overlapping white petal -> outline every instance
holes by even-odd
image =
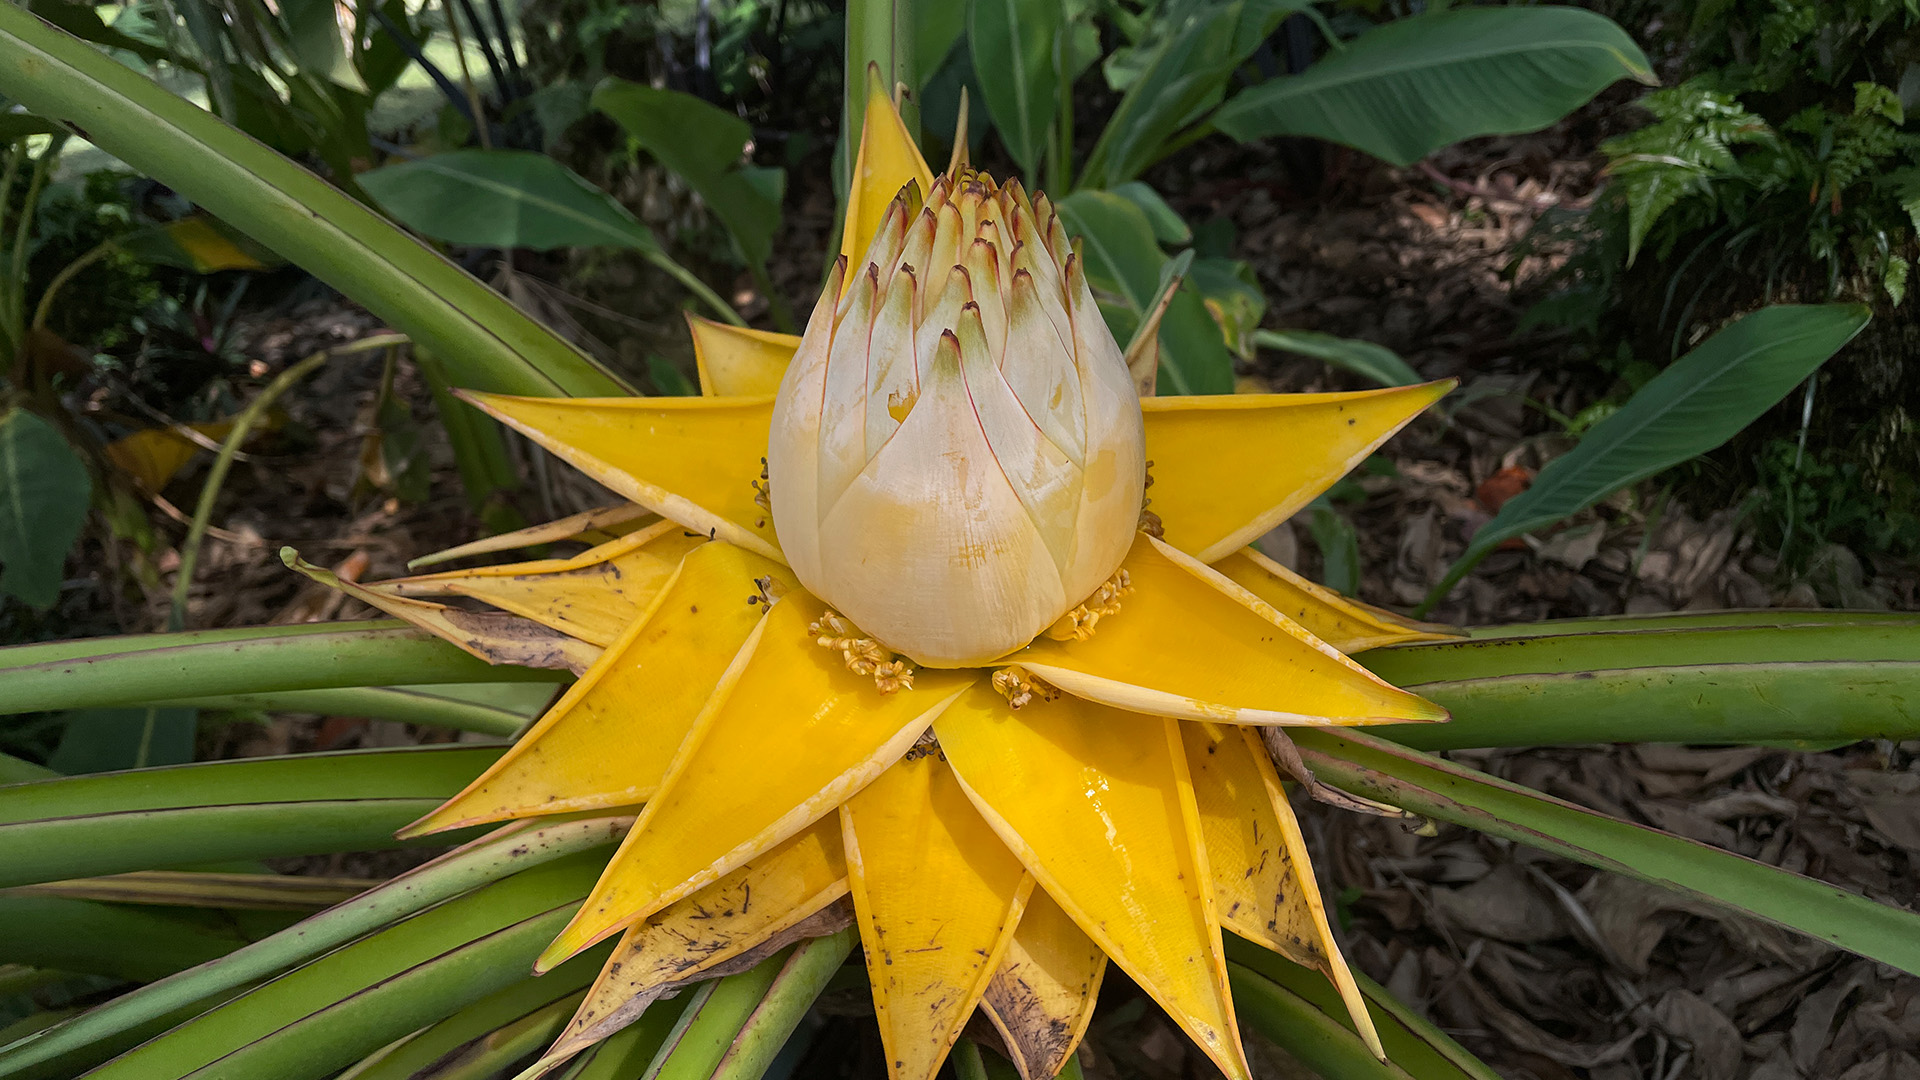
[[[780,389],[772,424],[768,461],[775,526],[794,571],[804,585],[880,642],[926,666],[982,665],[1021,647],[1100,587],[1120,566],[1137,526],[1144,482],[1144,442],[1137,396],[1120,352],[1096,309],[1057,217],[1044,199],[1032,204],[1014,182],[1000,189],[982,175],[937,180],[923,207],[911,188],[895,201],[861,264],[844,269],[851,287],[827,291]]]

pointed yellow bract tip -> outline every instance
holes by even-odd
[[[1215,395],[1143,398],[1147,459],[1154,462],[1153,510],[1165,524],[1165,541],[1209,564],[1248,544],[1311,502],[1457,383],[1450,379],[1412,386],[1344,393]]]
[[[694,348],[701,393],[709,397],[759,396],[776,394],[789,363],[802,342],[799,336],[730,325],[707,319],[689,312],[686,316]]]
[[[931,190],[935,177],[903,122],[876,65],[870,63],[867,74],[868,92],[859,150],[850,180],[840,254],[852,264],[857,264],[865,254],[892,200],[909,181],[916,181],[923,193]],[[849,281],[858,275],[848,274]]]

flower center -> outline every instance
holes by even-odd
[[[857,654],[877,669],[899,654],[924,667],[980,666],[1005,656],[1065,620],[1066,633],[1092,629],[1126,586],[1113,580],[1141,522],[1145,442],[1137,393],[1121,352],[1101,317],[1058,214],[1043,195],[1030,200],[1019,185],[970,172],[937,180],[923,202],[912,184],[894,201],[860,263],[839,267],[816,309],[776,399],[767,459],[772,516],[783,550],[799,580],[852,626],[821,637],[869,642],[889,660]]]

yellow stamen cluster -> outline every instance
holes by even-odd
[[[809,633],[814,635],[818,646],[840,652],[848,669],[857,674],[871,676],[880,692],[888,694],[913,687],[914,670],[912,665],[872,638],[855,636],[858,630],[839,613],[829,610],[809,626]]]
[[[1084,602],[1062,615],[1047,631],[1047,636],[1055,640],[1072,640],[1085,641],[1092,637],[1101,618],[1117,614],[1121,609],[1120,599],[1132,591],[1130,576],[1124,568],[1117,571]]]
[[[1008,701],[1009,707],[1017,710],[1034,701],[1051,701],[1058,697],[1060,692],[1053,686],[1017,667],[1008,667],[995,672],[992,678],[992,688]]]
[[[1158,514],[1148,509],[1152,502],[1152,498],[1142,497],[1138,529],[1156,539],[1164,539],[1164,525]],[[1152,488],[1154,481],[1151,470],[1155,462],[1149,459],[1145,464],[1145,476],[1143,490]]]
[[[758,478],[750,481],[750,485],[755,491],[754,501],[756,505],[765,510],[771,511],[770,485],[766,458],[762,457],[761,462],[762,467]]]

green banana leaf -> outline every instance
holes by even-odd
[[[311,173],[90,46],[14,5],[0,5],[0,93],[41,116],[55,120],[143,173],[164,183],[368,308],[375,315],[441,355],[463,386],[532,395],[614,395],[632,392],[622,382],[470,275]]]

